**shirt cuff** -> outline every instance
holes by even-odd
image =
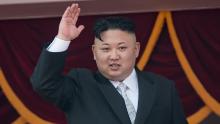
[[[63,52],[67,50],[70,44],[70,41],[66,41],[58,38],[56,37],[55,37],[52,43],[48,46],[47,50],[50,52]]]

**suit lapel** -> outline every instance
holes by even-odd
[[[96,75],[97,77],[97,81],[98,79],[99,83],[98,85],[100,89],[105,97],[107,101],[111,107],[113,111],[119,119],[123,124],[131,124],[127,111],[123,98],[121,96],[115,88],[110,82],[110,81],[103,76],[98,72]]]
[[[139,97],[138,108],[135,121],[135,124],[144,124],[145,121],[149,115],[152,107],[155,100],[156,92],[156,88],[155,84],[152,83],[150,79],[147,80],[142,74],[141,76],[141,72],[137,70],[138,81],[139,91]]]

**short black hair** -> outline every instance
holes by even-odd
[[[100,36],[102,32],[106,31],[110,29],[119,29],[123,31],[127,31],[127,32],[135,34],[135,26],[134,22],[129,19],[125,17],[114,16],[111,16],[103,18],[97,20],[95,24],[94,23],[93,31],[95,35],[95,37],[102,41],[101,36]]]

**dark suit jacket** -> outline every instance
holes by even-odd
[[[86,69],[74,69],[67,75],[63,76],[61,74],[63,70],[65,57],[66,57],[66,52],[53,53],[43,50],[38,63],[32,76],[31,81],[34,89],[41,95],[46,99],[54,103],[65,112],[67,120],[69,124],[131,124],[126,108],[123,98],[121,96],[112,84],[103,75],[98,72],[94,73]],[[181,104],[173,83],[171,81],[159,76],[152,73],[139,71],[136,69],[138,81],[139,91],[139,95],[138,108],[136,117],[135,124],[185,124],[187,123],[182,110]]]

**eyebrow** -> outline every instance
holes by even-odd
[[[121,42],[117,45],[125,44],[124,40],[123,42]]]
[[[110,45],[107,43],[103,43],[100,45]]]
[[[108,47],[110,44],[102,42],[100,45],[103,46],[107,45]],[[120,45],[125,44],[125,42],[123,41],[117,44]]]

